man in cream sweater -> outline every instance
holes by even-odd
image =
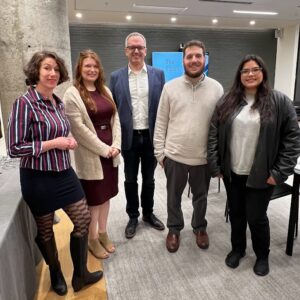
[[[207,223],[206,218],[207,196],[210,178],[207,162],[207,144],[209,125],[216,104],[223,94],[223,88],[217,81],[204,75],[205,57],[205,47],[203,43],[197,40],[192,40],[186,44],[183,50],[183,62],[185,71],[184,75],[169,82],[164,86],[160,100],[155,127],[154,140],[155,155],[159,163],[164,169],[167,179],[167,207],[168,213],[167,226],[169,230],[166,241],[166,246],[169,252],[177,252],[180,242],[180,232],[184,226],[184,221],[181,206],[181,198],[188,180],[193,196],[192,202],[194,210],[191,223],[196,237],[196,243],[202,249],[207,249],[209,245],[209,239],[206,231]]]

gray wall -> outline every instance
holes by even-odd
[[[209,76],[214,78],[221,82],[226,90],[231,85],[238,63],[245,54],[254,53],[260,55],[265,61],[269,69],[271,84],[273,85],[275,72],[276,46],[277,45],[273,30],[259,30],[259,31],[203,29],[155,27],[112,26],[100,25],[70,25],[71,52],[72,64],[74,67],[79,52],[85,49],[89,48],[97,52],[100,56],[106,75],[108,81],[111,72],[127,64],[127,60],[124,54],[124,41],[126,36],[133,31],[138,31],[145,35],[147,42],[148,53],[146,62],[151,65],[151,51],[177,51],[180,43],[184,43],[192,39],[201,39],[205,44],[210,56],[209,67]]]

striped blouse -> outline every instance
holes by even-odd
[[[20,167],[33,169],[43,171],[61,171],[70,168],[70,158],[68,150],[52,149],[42,153],[42,141],[51,140],[58,137],[67,137],[70,131],[70,125],[64,113],[64,106],[62,102],[57,96],[53,95],[57,103],[56,108],[51,101],[44,98],[31,86],[26,93],[15,101],[9,120],[8,127],[8,153],[10,157],[20,157]]]

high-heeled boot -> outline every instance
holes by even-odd
[[[37,236],[35,240],[39,248],[41,253],[44,258],[46,263],[49,267],[50,277],[51,281],[51,285],[53,289],[57,294],[61,296],[66,294],[67,292],[67,286],[62,272],[61,269],[60,263],[58,259],[58,254],[54,235],[50,240],[46,241],[40,240]]]
[[[103,277],[103,271],[98,271],[90,273],[87,269],[88,242],[88,234],[81,237],[76,236],[71,233],[70,250],[73,263],[74,269],[72,280],[72,285],[75,292],[80,290],[83,286],[94,283],[98,281]]]

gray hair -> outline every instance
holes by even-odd
[[[125,42],[125,49],[128,45],[128,40],[130,37],[137,36],[141,37],[144,41],[145,45],[146,48],[146,39],[141,33],[137,32],[133,32],[131,33],[126,37]]]

